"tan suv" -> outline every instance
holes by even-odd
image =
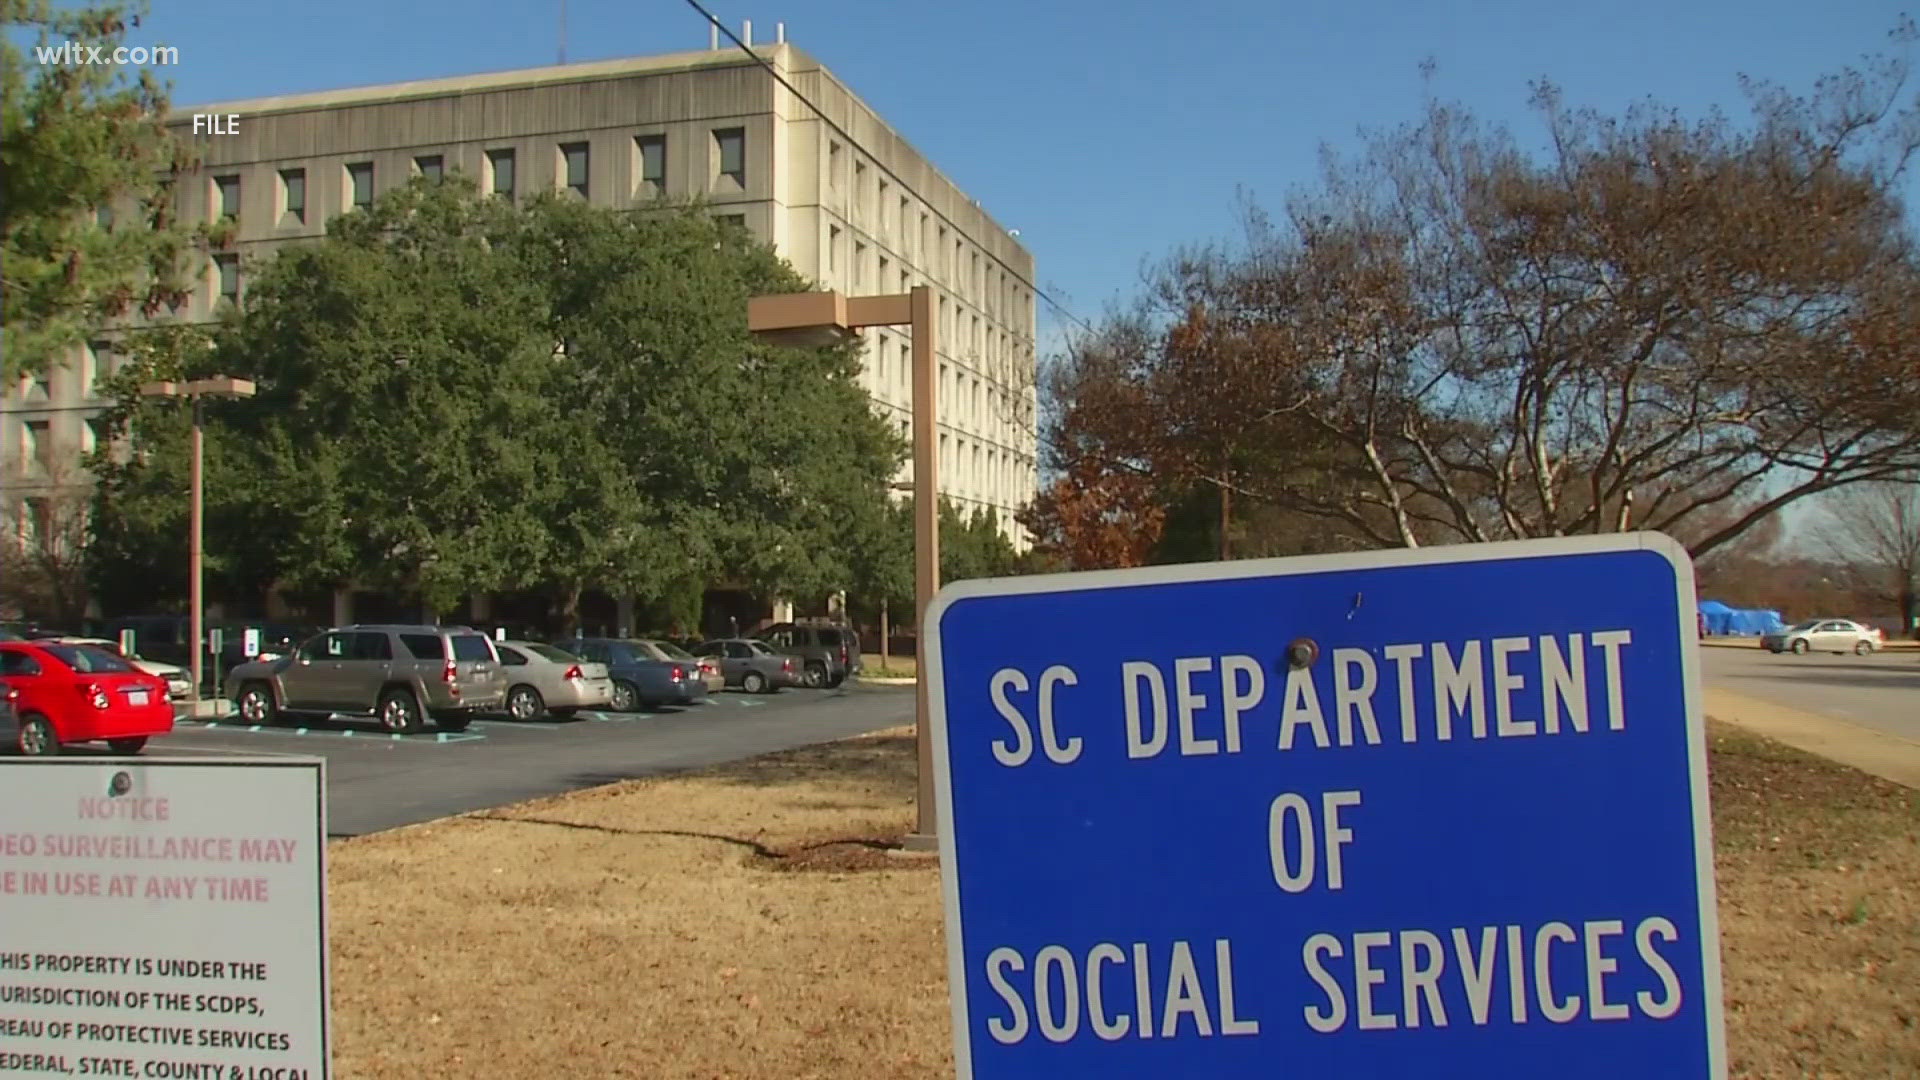
[[[290,656],[241,664],[227,674],[226,688],[243,721],[261,726],[276,723],[282,715],[304,713],[373,716],[390,732],[419,732],[430,717],[442,731],[464,731],[476,714],[500,710],[510,681],[489,638],[468,627],[409,625],[356,625],[328,631],[305,641]]]

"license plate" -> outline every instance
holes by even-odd
[[[128,700],[131,705],[142,706],[149,704],[149,695],[147,690],[143,689],[128,691]]]

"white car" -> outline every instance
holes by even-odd
[[[1809,620],[1780,631],[1771,632],[1761,637],[1761,646],[1774,653],[1790,652],[1800,654],[1815,651],[1843,654],[1849,652],[1862,655],[1874,652],[1883,646],[1882,632],[1849,620],[1828,618]]]
[[[87,646],[121,657],[140,671],[161,679],[166,682],[170,699],[183,700],[191,696],[192,682],[190,673],[179,666],[122,654],[118,641],[81,637],[59,637],[44,639],[45,643]]]

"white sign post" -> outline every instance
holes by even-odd
[[[228,1080],[327,1080],[329,1070],[323,761],[313,758],[199,760],[68,758],[43,761],[0,761],[0,1072]]]

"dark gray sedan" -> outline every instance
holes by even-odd
[[[746,638],[728,638],[703,643],[693,651],[703,657],[715,658],[719,661],[726,686],[740,688],[750,693],[773,692],[785,687],[801,685],[803,681],[803,663],[800,658],[776,653],[762,641]]]
[[[591,662],[605,665],[613,681],[610,710],[617,712],[632,712],[651,707],[696,704],[706,699],[708,691],[696,661],[657,660],[654,650],[642,641],[611,638],[574,638],[554,643],[557,647]]]

